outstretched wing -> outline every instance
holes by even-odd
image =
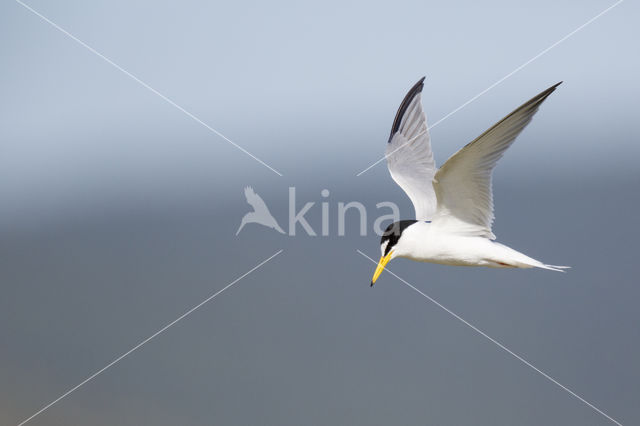
[[[560,82],[539,94],[512,112],[480,136],[453,155],[435,174],[434,186],[437,197],[437,210],[433,224],[445,225],[451,230],[463,234],[479,236],[496,239],[491,229],[494,218],[492,189],[491,184],[492,171],[498,161],[516,138],[532,119],[541,104],[556,88]]]
[[[247,186],[244,191],[246,199],[248,204],[252,206],[255,212],[266,212],[270,214],[268,209],[265,203],[261,197],[249,186]]]
[[[435,162],[431,148],[429,135],[426,122],[426,117],[421,104],[421,92],[423,88],[424,76],[409,91],[402,102],[395,117],[386,151],[387,164],[391,175],[394,180],[405,192],[413,203],[417,220],[431,220],[436,208],[436,197],[432,183],[436,170]]]

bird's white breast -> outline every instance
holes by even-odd
[[[396,250],[396,257],[403,257],[418,261],[437,263],[460,266],[488,266],[493,255],[497,245],[484,237],[473,237],[456,235],[431,224],[427,222],[418,222],[405,229]]]

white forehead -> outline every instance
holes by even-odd
[[[381,245],[381,254],[384,255],[385,251],[386,248],[389,243],[389,240],[385,240]]]

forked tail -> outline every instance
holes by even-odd
[[[550,270],[561,272],[566,272],[565,269],[569,269],[572,267],[568,266],[563,266],[553,265],[543,264],[541,263],[540,265],[536,265],[537,267]]]
[[[498,247],[502,250],[499,254],[498,260],[494,259],[497,263],[502,264],[508,267],[525,268],[531,268],[535,267],[560,272],[565,272],[565,268],[569,270],[570,266],[562,266],[545,264],[513,249],[500,243],[493,242],[493,247]]]

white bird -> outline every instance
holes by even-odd
[[[457,152],[438,169],[435,164],[424,112],[421,105],[421,94],[423,87],[424,76],[407,94],[401,104],[395,118],[386,150],[386,159],[391,176],[410,198],[414,206],[416,219],[396,222],[387,227],[381,239],[381,257],[371,282],[372,287],[390,260],[399,257],[419,261],[458,266],[483,266],[497,268],[541,268],[558,271],[569,267],[545,264],[497,242],[491,228],[494,219],[491,181],[493,169],[500,158],[530,121],[543,101],[552,93],[561,82],[556,84],[529,100]]]
[[[244,191],[247,203],[253,207],[254,211],[245,214],[242,219],[239,227],[236,233],[237,236],[246,223],[257,223],[273,229],[284,235],[284,232],[270,212],[263,199],[249,186],[247,186]]]

